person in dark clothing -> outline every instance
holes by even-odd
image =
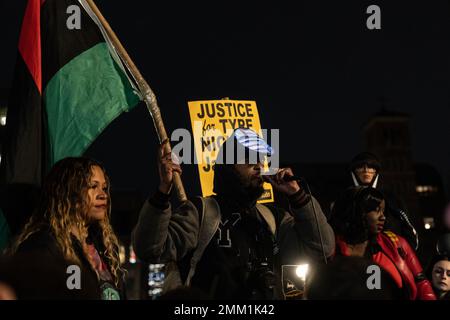
[[[278,190],[288,195],[292,209],[290,213],[275,207],[257,204],[257,200],[263,193],[262,157],[274,151],[250,129],[237,129],[221,147],[218,158],[224,160],[230,153],[231,148],[243,147],[243,153],[233,152],[232,161],[225,163],[216,162],[214,169],[214,187],[215,197],[195,198],[182,203],[180,207],[172,210],[169,200],[173,172],[181,172],[180,166],[172,161],[170,152],[165,152],[164,143],[160,146],[159,157],[160,186],[158,190],[144,205],[133,233],[133,242],[136,253],[142,260],[154,263],[168,263],[175,260],[178,264],[181,276],[181,284],[201,289],[211,299],[267,299],[282,298],[280,272],[282,264],[296,264],[303,259],[320,260],[331,256],[334,251],[334,235],[317,201],[305,193],[295,181],[286,182],[283,178],[293,176],[293,172],[287,168],[279,170],[275,176],[265,178]],[[204,237],[209,231],[209,237]]]
[[[442,226],[437,230],[435,231],[438,233],[436,237],[436,251],[437,255],[450,256],[450,204],[448,204],[446,208],[445,207],[444,212],[442,216]]]
[[[9,294],[4,297],[0,294],[0,300],[4,299],[25,300],[97,300],[101,293],[95,274],[81,267],[80,272],[79,287],[72,290],[68,289],[67,282],[70,275],[67,272],[69,266],[68,262],[61,258],[60,254],[56,254],[47,253],[42,250],[31,250],[22,252],[9,257],[4,257],[0,259],[0,282]],[[52,251],[56,249],[56,245],[53,245]],[[50,242],[48,248],[52,247]]]
[[[369,287],[367,283],[375,264],[372,260],[364,257],[346,256],[337,256],[331,262],[326,265],[322,264],[312,266],[312,270],[307,278],[305,293],[307,300],[395,300],[396,287],[395,284],[388,274],[382,269],[380,269],[378,287]]]
[[[32,184],[18,183],[11,183],[13,184],[2,185],[0,188],[0,210],[4,217],[4,221],[0,223],[0,232],[3,231],[6,240],[5,247],[9,244],[9,240],[15,239],[23,229],[31,214],[35,209],[39,201],[40,188]]]
[[[450,256],[450,232],[446,232],[441,234],[436,244],[436,249],[437,253],[441,255],[445,255]]]
[[[405,206],[400,199],[384,187],[380,181],[382,168],[380,161],[375,155],[369,152],[362,152],[353,158],[350,165],[350,170],[352,181],[354,186],[369,186],[380,190],[383,192],[386,203],[386,208],[385,212],[386,218],[386,230],[390,230],[406,239],[412,248],[417,250],[419,246],[419,241],[418,234],[407,213]]]
[[[109,180],[103,167],[96,161],[85,158],[65,158],[54,165],[44,182],[39,207],[33,214],[12,248],[13,253],[29,253],[38,254],[45,258],[53,259],[63,266],[78,265],[82,270],[86,270],[85,275],[94,277],[97,281],[100,294],[98,299],[115,300],[120,299],[120,289],[122,288],[123,272],[120,266],[118,242],[110,224],[110,215],[111,205],[109,189]]]
[[[3,212],[0,207],[0,255],[9,244],[11,236],[9,226],[3,214]]]

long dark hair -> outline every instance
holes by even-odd
[[[446,254],[436,254],[432,259],[427,268],[426,273],[427,278],[429,279],[432,285],[434,291],[437,297],[441,293],[439,292],[434,287],[432,277],[432,275],[435,264],[441,261],[450,261],[450,256]],[[446,300],[450,300],[450,291],[449,291],[440,299]]]
[[[350,244],[356,244],[361,243],[369,239],[370,237],[367,219],[367,213],[378,209],[384,198],[383,194],[379,191],[371,187],[357,186],[359,187],[351,187],[343,192],[336,201],[332,209],[330,224],[337,235],[342,237],[344,241]]]
[[[429,264],[426,272],[426,276],[430,279],[431,279],[432,271],[434,267],[434,265],[440,261],[450,261],[450,256],[448,255],[436,254],[431,260]]]

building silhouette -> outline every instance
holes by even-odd
[[[422,219],[419,211],[418,196],[416,190],[416,174],[412,156],[410,126],[410,116],[406,114],[397,112],[389,111],[384,107],[370,118],[368,122],[364,124],[363,130],[366,142],[367,150],[377,155],[382,165],[382,169],[381,182],[383,189],[393,194],[404,203],[413,222],[418,227]]]

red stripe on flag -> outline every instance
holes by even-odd
[[[41,0],[29,0],[26,9],[23,21],[19,42],[19,51],[33,78],[40,93],[42,94],[42,81],[41,58],[41,49],[40,26],[40,10],[41,4],[45,1]]]

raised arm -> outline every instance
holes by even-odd
[[[280,224],[280,241],[284,243],[286,247],[292,247],[292,242],[297,242],[301,244],[302,253],[314,258],[321,259],[328,258],[334,254],[335,246],[335,238],[334,233],[323,212],[320,205],[314,197],[310,197],[299,185],[296,181],[290,181],[285,177],[290,177],[294,175],[290,168],[285,168],[280,170],[276,176],[266,178],[278,192],[283,193],[288,196],[291,209],[290,214],[285,213]]]
[[[160,182],[159,188],[155,194],[145,202],[141,210],[138,221],[132,235],[132,240],[137,256],[141,259],[150,262],[161,262],[176,261],[182,258],[197,245],[199,222],[198,212],[195,206],[189,201],[184,202],[177,209],[173,210],[169,201],[170,197],[169,195],[173,184],[173,173],[177,172],[181,175],[181,170],[180,166],[172,161],[171,153],[165,151],[168,140],[165,140],[159,147],[157,160]]]

